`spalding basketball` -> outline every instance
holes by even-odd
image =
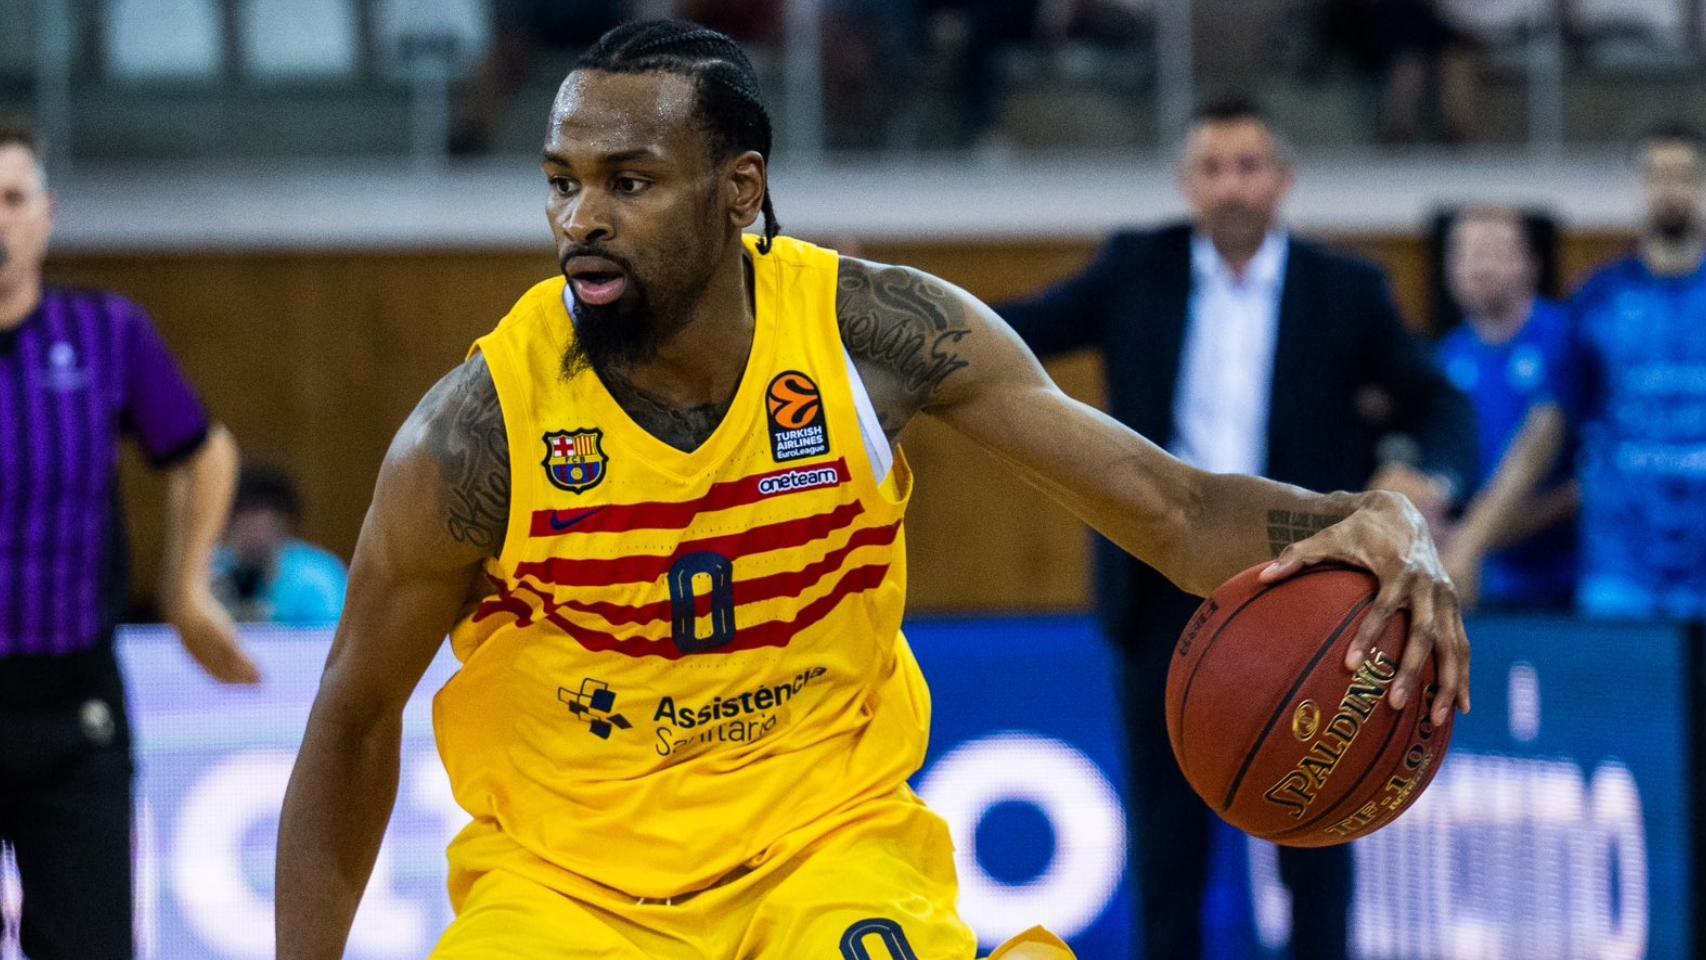
[[[1436,688],[1432,661],[1422,670],[1422,696],[1413,696],[1402,711],[1387,703],[1407,631],[1407,617],[1395,616],[1380,634],[1377,648],[1353,674],[1343,662],[1373,601],[1378,583],[1371,573],[1342,565],[1306,568],[1277,584],[1258,583],[1259,565],[1232,578],[1203,603],[1182,634],[1170,666],[1166,698],[1167,725],[1176,758],[1193,789],[1228,823],[1254,836],[1283,845],[1305,847],[1336,845],[1364,836],[1393,821],[1421,795],[1445,758],[1452,722],[1437,728],[1430,718]]]

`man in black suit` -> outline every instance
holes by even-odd
[[[1405,493],[1433,520],[1442,517],[1476,456],[1472,408],[1433,368],[1422,345],[1405,330],[1379,269],[1288,235],[1277,215],[1294,179],[1290,158],[1256,105],[1230,99],[1199,110],[1181,160],[1180,180],[1194,213],[1192,223],[1114,235],[1087,271],[1001,313],[1040,356],[1099,347],[1107,368],[1110,413],[1188,462],[1215,472],[1248,472],[1318,490],[1383,487]],[[1098,616],[1124,658],[1133,806],[1132,851],[1140,885],[1140,934],[1148,960],[1194,960],[1202,955],[1201,913],[1212,838],[1212,814],[1179,774],[1167,740],[1163,714],[1166,668],[1177,636],[1199,602],[1127,556],[1100,542],[1097,569]],[[1302,960],[1335,960],[1346,956],[1351,861],[1346,848],[1280,852],[1281,873],[1294,895],[1293,956]]]

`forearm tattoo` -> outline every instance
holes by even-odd
[[[1340,515],[1313,513],[1276,509],[1268,511],[1267,518],[1268,536],[1271,553],[1276,557],[1289,545],[1309,538],[1345,518]]]
[[[837,312],[843,343],[858,367],[891,442],[914,413],[928,405],[947,380],[970,363],[961,353],[961,342],[972,332],[965,307],[949,288],[931,276],[909,268],[881,266],[844,258],[839,271]]]
[[[498,395],[484,357],[478,354],[441,385],[443,399],[428,431],[428,447],[438,462],[445,482],[444,521],[451,538],[497,554],[502,548],[507,527],[511,487],[508,440]]]
[[[733,395],[719,403],[706,404],[683,409],[671,406],[669,402],[646,392],[615,371],[602,371],[601,376],[610,393],[635,422],[655,437],[678,450],[691,453],[705,443],[722,422],[733,400]]]

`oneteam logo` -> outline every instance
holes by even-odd
[[[815,468],[805,468],[787,471],[767,476],[759,481],[758,490],[761,495],[767,496],[826,486],[834,486],[841,482],[841,475],[835,465]]]

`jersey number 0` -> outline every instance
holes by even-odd
[[[732,562],[721,554],[701,551],[683,555],[670,569],[669,576],[674,642],[682,654],[691,654],[716,650],[729,644],[735,637],[735,605],[733,589]],[[700,597],[707,593],[709,597],[709,615],[703,618],[699,615]]]
[[[886,918],[871,918],[854,923],[843,934],[840,946],[844,960],[919,960],[912,948],[899,924]],[[873,940],[880,946],[881,955],[872,952],[868,943]]]

